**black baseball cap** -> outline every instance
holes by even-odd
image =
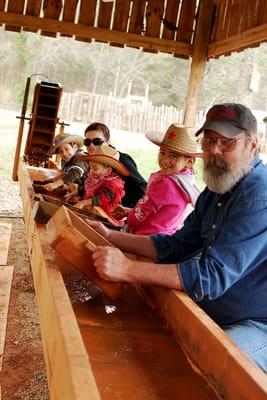
[[[225,137],[230,138],[234,137],[243,131],[246,131],[252,134],[257,134],[257,121],[255,117],[252,113],[250,109],[245,106],[241,104],[233,103],[216,104],[209,110],[206,116],[206,120],[203,126],[196,132],[195,136],[198,136],[202,131],[207,130],[212,130],[220,134]]]

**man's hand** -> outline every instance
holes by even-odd
[[[95,267],[99,275],[103,279],[113,281],[132,282],[131,273],[131,269],[133,268],[133,264],[132,260],[128,259],[124,255],[119,249],[107,246],[103,247],[98,247],[96,251],[92,255]]]
[[[86,221],[88,224],[89,225],[93,228],[105,238],[108,239],[110,231],[105,225],[100,222],[91,220],[87,218]]]

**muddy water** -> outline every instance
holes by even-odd
[[[120,303],[113,303],[99,293],[88,301],[82,302],[78,300],[72,299],[73,306],[84,342],[88,352],[92,368],[100,394],[102,399],[123,399],[140,400],[163,399],[174,400],[194,399],[201,400],[214,399],[218,400],[218,398],[203,379],[193,371],[186,359],[183,352],[170,333],[158,313],[147,306],[139,298],[131,288],[130,293],[126,292]]]

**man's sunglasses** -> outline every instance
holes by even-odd
[[[85,138],[84,140],[84,144],[87,148],[88,147],[92,144],[95,146],[99,146],[103,144],[104,142],[104,140],[100,138],[88,139],[90,138]]]

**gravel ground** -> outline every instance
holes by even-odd
[[[12,224],[12,231],[7,264],[14,266],[14,271],[8,316],[5,346],[2,369],[0,372],[0,382],[2,390],[2,399],[5,400],[48,400],[48,393],[43,354],[38,317],[35,301],[34,288],[30,269],[30,265],[23,218],[21,201],[19,195],[19,184],[7,179],[1,179],[0,190],[0,222]]]

